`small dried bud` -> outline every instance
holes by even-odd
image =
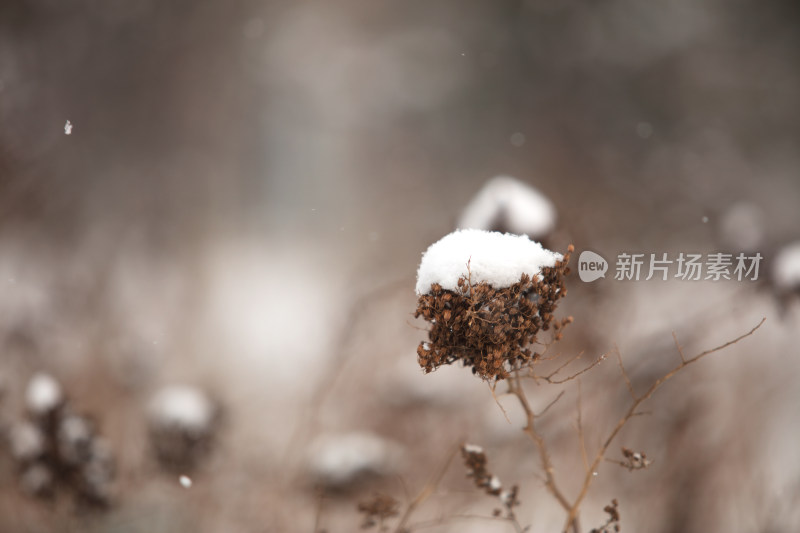
[[[365,529],[378,525],[382,525],[385,520],[399,514],[399,503],[393,497],[381,494],[375,494],[370,500],[364,501],[359,503],[357,508],[359,512],[364,514],[364,521],[361,527]]]
[[[605,506],[604,510],[609,516],[606,522],[598,528],[593,528],[589,533],[616,533],[621,531],[620,522],[620,514],[618,508],[618,501],[614,498],[610,505]]]
[[[636,452],[622,446],[622,453],[625,460],[618,463],[630,470],[646,469],[653,462],[647,458],[644,452]]]

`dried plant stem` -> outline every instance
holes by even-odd
[[[321,519],[323,511],[324,501],[325,495],[324,490],[320,489],[317,492],[317,503],[316,507],[313,533],[321,533]]]
[[[628,421],[639,414],[638,407],[647,400],[666,382],[683,369],[709,355],[732,345],[751,335],[762,326],[767,318],[763,318],[760,322],[748,332],[728,342],[716,347],[702,352],[690,358],[686,358],[676,340],[680,357],[680,363],[654,382],[644,394],[637,396],[633,390],[621,359],[619,358],[620,370],[632,396],[633,400],[628,410],[611,431],[597,452],[585,476],[582,488],[571,507],[565,525],[565,530],[577,520],[580,505],[585,497],[594,478],[594,472],[604,458],[609,447],[615,438]]]
[[[581,451],[582,459],[585,471],[589,472],[588,454],[586,446],[585,437],[582,420],[582,393],[580,380],[578,380],[577,385],[578,385],[577,412],[577,432]]]
[[[348,347],[355,332],[372,310],[371,306],[382,298],[390,296],[398,289],[404,287],[409,281],[404,278],[391,280],[371,289],[349,303],[343,323],[343,327],[334,346],[327,370],[319,375],[323,376],[313,386],[310,401],[299,416],[283,458],[283,464],[291,464],[299,461],[298,451],[303,450],[301,443],[307,442],[317,426],[324,406],[343,377],[347,375],[346,371],[356,352]],[[285,473],[292,474],[293,468],[287,468]]]
[[[518,370],[509,381],[509,392],[517,397],[526,415],[526,424],[524,431],[531,439],[534,443],[541,460],[542,468],[545,475],[545,487],[568,513],[571,509],[571,505],[557,484],[554,474],[554,469],[544,438],[536,431],[535,421],[536,415],[531,407],[521,382]],[[579,527],[576,518],[573,522],[573,533],[579,533]]]
[[[562,384],[577,378],[583,374],[589,371],[605,360],[607,354],[603,354],[582,369],[564,378],[558,378],[554,377],[561,372],[566,367],[575,361],[581,358],[582,354],[578,354],[562,364],[548,375],[540,375],[535,373],[532,368],[529,368],[529,373],[524,377],[530,377],[536,381],[541,380],[545,381],[550,384]]]
[[[764,318],[748,332],[730,341],[689,358],[686,357],[673,332],[673,336],[680,358],[680,363],[658,379],[641,395],[636,394],[631,381],[626,371],[618,350],[617,355],[620,371],[632,399],[631,405],[610,432],[594,456],[592,462],[588,463],[584,440],[584,432],[582,427],[580,389],[579,391],[577,424],[583,458],[586,469],[582,487],[571,504],[558,485],[554,475],[554,467],[544,439],[536,430],[535,420],[538,415],[532,409],[522,386],[520,373],[518,369],[509,380],[509,392],[517,397],[525,413],[527,421],[524,431],[535,444],[544,473],[544,483],[546,488],[568,514],[563,528],[563,532],[579,533],[579,509],[593,482],[596,470],[605,457],[606,452],[626,423],[636,416],[643,414],[638,408],[648,399],[665,383],[683,369],[711,354],[722,350],[750,336],[762,326],[766,319]],[[578,377],[582,372],[572,377]]]
[[[462,444],[460,443],[453,448],[440,468],[431,478],[416,497],[409,503],[405,511],[401,517],[395,529],[395,533],[403,533],[407,530],[406,525],[416,509],[435,491],[453,459],[461,448]]]

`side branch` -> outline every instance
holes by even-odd
[[[447,471],[451,463],[461,446],[460,442],[458,446],[454,446],[439,470],[426,484],[420,492],[408,505],[405,511],[399,521],[395,529],[395,533],[401,533],[406,531],[406,525],[414,512],[436,489]]]
[[[684,368],[715,352],[720,351],[754,334],[765,322],[766,318],[762,318],[760,322],[748,332],[728,342],[714,348],[704,351],[697,355],[687,359],[683,355],[681,350],[681,363],[655,381],[643,395],[637,396],[633,393],[632,388],[629,386],[633,401],[626,413],[616,424],[597,452],[586,474],[581,491],[569,509],[569,514],[565,524],[565,530],[574,526],[580,505],[585,497],[594,478],[594,472],[603,459],[610,445],[627,422],[639,413],[638,409],[643,402],[647,400],[667,381]],[[623,370],[623,375],[627,377],[620,357],[620,366]]]
[[[608,353],[604,353],[598,357],[588,365],[574,373],[564,378],[555,378],[564,368],[580,358],[583,354],[579,354],[563,363],[548,375],[538,375],[532,372],[525,376],[534,379],[534,381],[542,380],[550,384],[562,384],[577,378],[583,374],[589,371],[593,368],[598,365],[606,359]]]
[[[536,415],[530,405],[521,383],[519,372],[515,372],[512,378],[509,379],[509,392],[515,395],[518,399],[525,413],[527,423],[523,431],[529,436],[536,446],[541,462],[545,477],[545,486],[548,490],[565,510],[569,512],[571,508],[569,502],[561,490],[558,486],[554,476],[554,468],[548,451],[544,439],[535,429],[535,421]],[[573,531],[578,532],[577,526]],[[560,395],[556,399],[556,401],[562,396]]]

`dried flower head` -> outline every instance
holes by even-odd
[[[172,385],[163,387],[153,396],[148,407],[148,424],[151,443],[159,464],[166,469],[178,472],[190,471],[197,467],[202,460],[207,457],[213,446],[219,419],[219,409],[217,404],[206,392],[199,388],[185,385]]]
[[[622,454],[625,460],[618,463],[630,470],[635,470],[644,469],[651,465],[652,461],[648,459],[644,452],[637,452],[622,446]]]
[[[554,313],[559,299],[565,297],[564,277],[569,271],[566,265],[573,250],[571,245],[564,256],[547,252],[557,257],[551,266],[532,266],[533,274],[521,273],[516,282],[507,286],[497,286],[488,275],[488,281],[473,278],[472,257],[466,263],[467,273],[458,279],[454,290],[444,289],[440,283],[433,283],[428,291],[419,295],[415,317],[422,317],[431,324],[428,342],[421,342],[417,350],[419,364],[429,373],[441,365],[460,361],[483,379],[494,380],[507,378],[510,371],[536,359],[537,355],[531,348],[541,331],[560,328],[561,324],[553,323]],[[534,244],[541,249],[537,242],[529,241],[522,244]],[[481,265],[482,272],[486,270],[486,260]],[[509,275],[503,271],[504,279]]]
[[[618,501],[614,498],[611,503],[604,507],[604,512],[608,514],[608,519],[603,525],[598,528],[593,528],[589,533],[618,533],[621,531],[620,520],[620,515],[618,507]]]
[[[107,443],[98,433],[95,421],[90,417],[79,414],[73,411],[58,382],[51,375],[37,374],[30,381],[26,390],[27,419],[14,424],[8,435],[12,456],[16,464],[21,489],[28,494],[44,498],[54,497],[59,490],[69,491],[81,503],[104,507],[111,502],[111,488],[115,474],[113,455]]]
[[[384,530],[384,521],[399,514],[399,503],[393,497],[382,494],[375,494],[370,500],[359,502],[357,507],[359,512],[364,514],[364,521],[361,526],[364,530],[378,525],[381,530]]]
[[[488,470],[488,459],[482,447],[472,444],[466,444],[461,447],[462,457],[467,468],[467,476],[473,479],[477,487],[487,493],[488,495],[498,497],[506,512],[506,516],[511,519],[514,519],[514,513],[513,508],[519,505],[518,494],[518,486],[514,485],[509,489],[504,489],[503,485],[499,478]],[[496,509],[494,515],[499,517],[502,513],[502,510]]]

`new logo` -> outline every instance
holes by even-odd
[[[600,278],[604,278],[608,268],[608,262],[600,255],[594,252],[586,250],[580,254],[578,262],[578,273],[582,282],[592,282]]]

